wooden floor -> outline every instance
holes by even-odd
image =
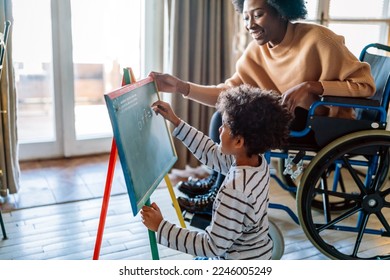
[[[35,162],[22,165],[22,181],[26,184],[22,186],[24,197],[10,198],[1,204],[8,239],[0,240],[0,260],[45,260],[50,259],[73,260],[92,259],[95,247],[96,237],[102,203],[102,197],[108,161],[107,155],[98,157],[48,162]],[[113,191],[110,200],[99,259],[109,260],[135,260],[150,260],[151,256],[147,230],[140,221],[139,215],[133,217],[128,196],[125,190],[120,170],[118,170],[113,185]],[[296,260],[307,259],[311,260],[328,259],[314,247],[297,224],[292,221],[285,211],[276,209],[270,209],[270,216],[284,235],[285,249],[282,259],[287,260]],[[162,183],[153,194],[151,200],[158,203],[164,215],[168,220],[179,223],[166,187]],[[295,199],[289,194],[279,188],[273,181],[271,191],[271,200],[278,203],[282,203],[295,211]],[[159,253],[160,259],[190,259],[193,257],[159,245]],[[169,175],[173,184],[189,174],[204,176],[206,171],[199,169],[175,170]],[[67,195],[66,197],[55,197],[55,193]],[[45,187],[41,191],[39,185],[44,183]],[[50,182],[55,182],[56,187],[50,186]],[[41,198],[34,191],[41,192]],[[50,180],[46,178],[40,176],[50,176]],[[63,190],[54,190],[62,186]],[[44,190],[50,194],[42,194]],[[58,178],[54,180],[56,173]],[[35,179],[36,185],[32,183]]]

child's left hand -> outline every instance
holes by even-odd
[[[159,208],[156,203],[153,202],[150,206],[143,206],[140,212],[143,224],[150,230],[157,232],[159,226],[163,218],[162,214]]]

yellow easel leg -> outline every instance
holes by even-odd
[[[186,227],[183,216],[178,203],[174,192],[173,187],[169,178],[167,174],[164,178],[168,188],[171,198],[172,201],[178,217],[180,224],[182,228],[186,228]]]

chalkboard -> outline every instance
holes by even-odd
[[[173,144],[171,135],[164,118],[155,114],[151,108],[151,104],[160,98],[153,79],[149,77],[135,83],[124,86],[105,95],[105,99],[111,122],[121,164],[134,217],[148,200],[153,192],[162,180],[168,173],[176,161],[177,157]]]

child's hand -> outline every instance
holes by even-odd
[[[169,121],[176,127],[180,124],[181,121],[176,115],[173,111],[169,103],[160,100],[155,102],[154,102],[151,107],[155,112],[156,114],[160,114],[166,119]]]
[[[152,203],[151,206],[143,206],[140,212],[143,224],[150,230],[157,232],[158,228],[160,224],[163,219],[163,217],[159,208],[156,203]]]

